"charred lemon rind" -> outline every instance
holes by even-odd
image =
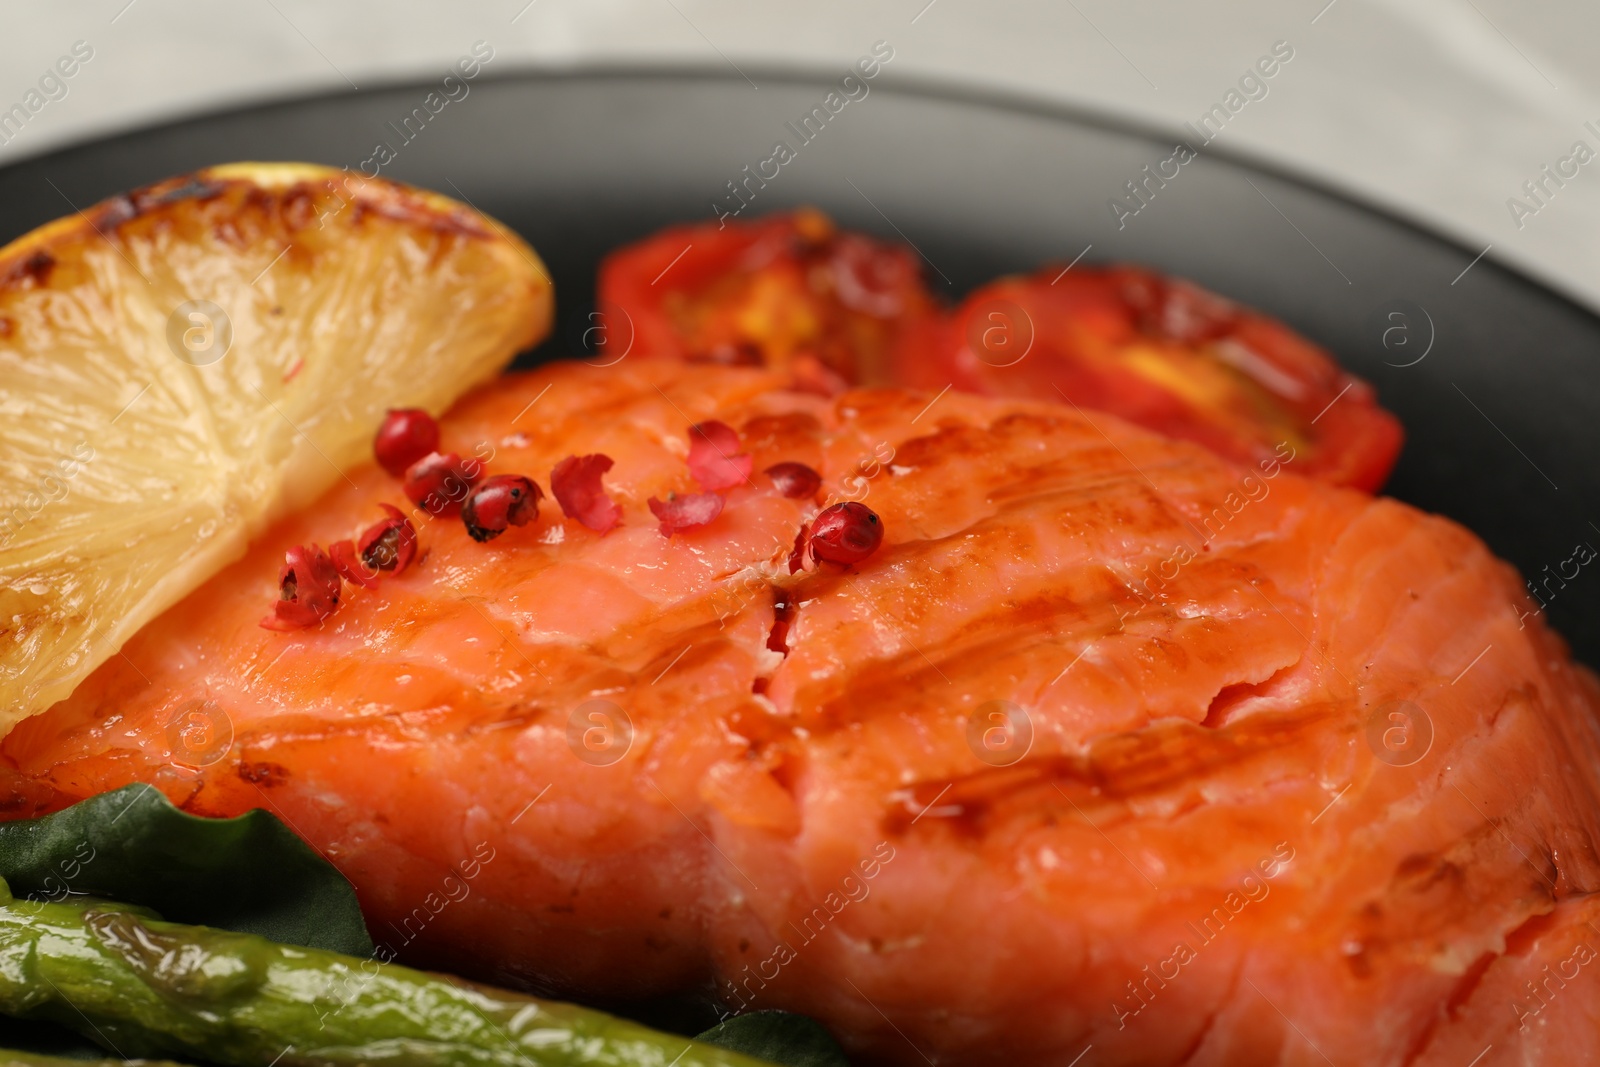
[[[437,414],[549,332],[554,298],[548,273],[532,248],[495,220],[445,196],[335,168],[303,163],[234,163],[154,183],[49,223],[0,250],[0,517],[0,733],[65,696],[137,630],[232,561],[274,519],[317,498],[370,453],[371,436],[387,407],[422,407]],[[80,448],[92,457],[63,481],[57,459]]]

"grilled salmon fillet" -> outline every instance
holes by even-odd
[[[570,997],[630,998],[709,987],[732,1009],[787,1008],[818,1016],[864,1063],[1229,1065],[1580,1064],[1600,1058],[1600,751],[1595,682],[1542,623],[1515,573],[1461,527],[1398,503],[1298,477],[1292,444],[1253,468],[1072,406],[891,390],[821,396],[784,390],[772,371],[626,361],[610,368],[563,363],[481,387],[443,420],[443,447],[542,483],[565,456],[604,453],[623,524],[601,536],[544,502],[538,520],[481,545],[453,518],[418,521],[418,563],[374,589],[354,589],[320,627],[282,634],[261,628],[287,547],[348,537],[404,499],[395,480],[369,465],[258,540],[248,555],[145,628],[68,699],[15,729],[0,748],[5,817],[29,817],[134,781],[152,782],[196,814],[273,810],[355,883],[382,954]],[[709,418],[735,427],[755,471],[710,524],[664,536],[646,500],[691,492],[687,428]],[[882,519],[883,545],[861,564],[790,570],[795,535],[823,503],[860,499]],[[785,498],[760,471],[782,460],[810,464],[824,479],[816,499]]]

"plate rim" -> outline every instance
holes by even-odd
[[[895,75],[873,88],[897,95],[1007,111],[1160,143],[1185,140],[1162,123],[1117,114],[1085,104],[1051,100],[1022,90],[964,82],[956,78],[915,73]],[[364,88],[328,87],[288,91],[253,101],[221,105],[139,122],[125,128],[94,134],[0,165],[0,177],[79,152],[230,117],[301,108],[321,102],[433,87],[434,81],[405,73],[371,79]],[[1309,191],[1471,259],[1480,254],[1458,237],[1327,180],[1289,162],[1267,158],[1238,146],[1206,147],[1201,154]],[[632,61],[605,59],[552,66],[522,65],[482,73],[478,85],[524,82],[574,82],[584,79],[706,81],[727,83],[748,80],[721,64],[698,61]],[[1513,264],[1486,252],[1479,257],[1510,277],[1556,299],[1600,329],[1600,311],[1555,278],[1543,277],[1521,264]],[[762,61],[739,68],[777,84],[814,86],[834,81],[839,74],[813,62]],[[159,175],[152,182],[174,175]]]

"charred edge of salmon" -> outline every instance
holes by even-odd
[[[249,165],[230,165],[166,179],[102,201],[91,207],[39,227],[0,250],[0,291],[45,285],[64,248],[93,237],[120,236],[127,225],[188,203],[203,204],[227,197],[238,214],[256,213],[280,222],[288,233],[298,232],[351,208],[350,225],[358,225],[367,214],[440,233],[482,240],[507,236],[501,228],[473,209],[443,196],[390,181],[323,167],[261,166],[259,179],[250,175]],[[295,174],[300,176],[280,184],[268,184],[260,179]]]
[[[1341,933],[1341,950],[1350,975],[1363,981],[1371,976],[1385,957],[1424,966],[1446,940],[1464,907],[1476,907],[1466,867],[1454,861],[1503,839],[1500,826],[1485,822],[1445,852],[1408,855],[1399,862],[1389,880],[1352,912],[1352,920]],[[1524,956],[1539,936],[1558,922],[1557,909],[1563,904],[1590,896],[1591,890],[1574,887],[1559,891],[1550,875],[1531,863],[1512,870],[1506,881],[1478,888],[1511,905],[1511,914],[1488,918],[1504,939],[1503,950],[1485,950],[1467,966],[1447,999],[1447,1010],[1439,1019],[1453,1018],[1454,1010],[1469,1000],[1490,965],[1500,959]],[[1417,1044],[1422,1048],[1435,1027],[1429,1026]],[[1558,877],[1561,873],[1552,854],[1545,857]],[[1516,919],[1518,903],[1526,914]]]
[[[930,826],[946,825],[966,835],[981,836],[993,808],[1035,792],[1056,793],[1085,813],[1113,809],[1130,800],[1156,795],[1180,786],[1206,780],[1219,771],[1283,751],[1294,751],[1298,741],[1332,724],[1337,710],[1331,707],[1274,715],[1263,715],[1220,729],[1184,721],[1159,723],[1143,729],[1104,737],[1091,742],[1083,754],[1047,756],[1001,769],[988,769],[956,778],[924,781],[895,792],[881,824],[886,834],[903,837],[924,813]],[[935,803],[941,815],[932,817]]]

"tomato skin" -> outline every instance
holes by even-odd
[[[1194,441],[1225,457],[1250,466],[1284,460],[1300,475],[1375,492],[1391,471],[1404,438],[1398,419],[1377,405],[1371,386],[1344,372],[1329,354],[1279,323],[1187,283],[1132,266],[1105,268],[1043,269],[1033,275],[1002,278],[975,291],[943,321],[923,324],[895,352],[896,381],[932,390],[947,387],[988,395],[1055,399],[1094,411],[1105,411],[1175,438]]]
[[[792,371],[799,386],[830,394],[853,384],[889,384],[892,353],[902,332],[939,311],[922,282],[919,262],[913,250],[839,229],[822,213],[804,208],[754,219],[675,226],[610,254],[600,266],[597,302],[608,323],[601,349],[640,358],[676,358],[697,362],[761,365]]]
[[[1192,284],[1134,266],[1045,268],[1032,275],[1003,277],[972,292],[955,310],[942,310],[923,284],[918,257],[911,249],[839,229],[821,212],[804,208],[754,219],[675,226],[610,254],[600,268],[598,296],[606,327],[602,350],[613,358],[665,358],[788,369],[795,387],[831,395],[853,385],[899,385],[1056,401],[1110,413],[1172,437],[1193,441],[1243,465],[1282,463],[1303,475],[1368,491],[1382,487],[1404,439],[1398,419],[1377,405],[1371,386],[1344,372],[1330,355],[1281,324]]]

